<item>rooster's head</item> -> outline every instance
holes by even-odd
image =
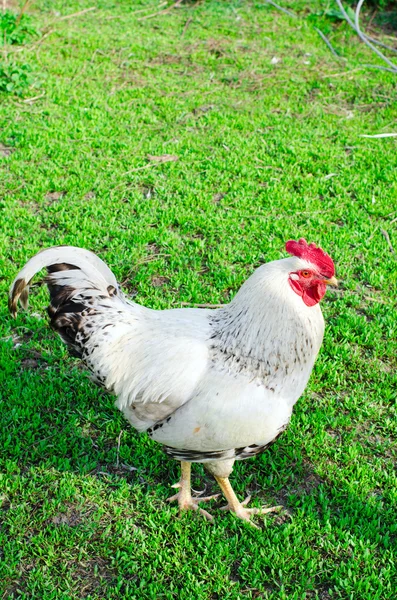
[[[288,281],[293,291],[297,294],[302,297],[303,302],[308,306],[313,306],[318,303],[325,294],[327,285],[337,286],[338,284],[335,274],[335,269],[334,264],[330,256],[314,244],[309,244],[302,238],[297,241],[291,240],[286,243],[286,251],[302,260],[302,268],[290,273]]]

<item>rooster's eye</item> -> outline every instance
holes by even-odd
[[[301,276],[305,278],[309,278],[311,276],[311,272],[307,270],[303,270],[302,272],[301,270]]]

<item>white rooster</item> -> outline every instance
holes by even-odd
[[[323,338],[324,323],[319,303],[329,285],[337,285],[333,260],[320,248],[301,239],[287,242],[286,249],[291,257],[264,264],[253,273],[229,304],[217,309],[185,308],[159,311],[146,308],[125,298],[113,274],[101,259],[87,250],[68,246],[46,249],[34,256],[18,274],[10,289],[9,309],[16,316],[18,299],[26,309],[30,281],[45,266],[48,274],[46,278],[51,300],[48,309],[52,327],[58,332],[73,354],[81,358],[97,383],[117,396],[116,404],[133,427],[163,445],[167,454],[181,462],[182,475],[178,493],[169,500],[178,500],[180,509],[194,509],[211,518],[208,512],[198,507],[198,502],[210,499],[191,496],[190,472],[191,462],[201,462],[216,479],[228,503],[226,507],[248,522],[251,514],[269,512],[277,508],[250,509],[238,500],[228,480],[235,460],[248,458],[262,452],[287,426],[295,403],[305,389]]]

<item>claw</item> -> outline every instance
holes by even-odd
[[[197,511],[209,521],[213,521],[213,517],[205,510],[199,507],[199,502],[207,502],[213,499],[218,498],[220,494],[216,494],[211,496],[194,498],[192,496],[182,492],[178,492],[178,493],[168,498],[167,501],[170,502],[177,501],[179,506],[180,512],[184,511],[191,510]]]
[[[203,516],[210,521],[213,521],[213,517],[205,510],[199,507],[199,502],[207,502],[213,499],[218,498],[220,494],[216,494],[211,496],[196,497],[192,497],[191,493],[190,478],[190,463],[183,462],[181,463],[182,475],[181,480],[170,487],[180,490],[166,500],[169,502],[177,501],[180,512],[188,510],[198,511]]]
[[[229,510],[235,514],[239,518],[249,523],[255,528],[260,529],[258,526],[251,521],[251,515],[262,514],[267,514],[271,512],[277,512],[284,508],[283,506],[266,507],[258,508],[245,508],[252,496],[248,496],[244,501],[240,502],[239,501],[232,488],[228,479],[215,476],[216,479],[221,488],[228,503],[227,505],[221,508],[221,510]]]
[[[258,529],[261,529],[256,524],[251,521],[251,515],[266,514],[273,512],[277,512],[281,511],[284,507],[280,505],[271,507],[251,508],[245,508],[246,504],[251,500],[249,495],[245,500],[238,505],[233,507],[228,504],[220,509],[223,510],[229,510],[235,514],[239,518],[247,522],[252,526]]]

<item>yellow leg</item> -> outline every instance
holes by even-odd
[[[179,492],[168,499],[168,502],[178,501],[180,511],[189,510],[195,510],[199,512],[209,520],[212,521],[213,517],[206,511],[198,506],[198,502],[205,502],[219,497],[219,494],[206,497],[193,498],[191,494],[191,463],[182,461],[181,464],[181,481],[171,487],[175,488],[179,488]]]
[[[245,508],[245,506],[250,500],[250,495],[242,502],[239,501],[230,483],[228,478],[225,478],[214,476],[219,485],[228,503],[222,510],[229,510],[235,513],[236,516],[248,522],[255,527],[258,527],[250,520],[250,515],[259,514],[266,514],[272,512],[276,512],[282,509],[282,506],[255,508]]]

